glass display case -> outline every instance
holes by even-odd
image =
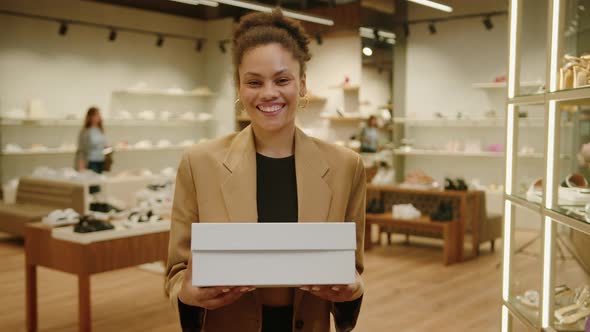
[[[511,0],[509,7],[509,54],[507,83],[505,192],[504,201],[505,214],[502,295],[503,299],[502,331],[590,331],[590,216],[590,0],[551,0],[545,1]],[[523,88],[534,65],[528,62],[527,55],[535,52],[545,54],[545,90],[532,93]],[[534,22],[539,19],[539,15],[547,21],[539,30],[546,39],[546,45],[542,47],[527,39]],[[531,141],[527,138],[534,129],[530,119],[537,119],[542,125],[536,124],[538,130],[544,130],[544,142]],[[527,235],[522,228],[536,226],[537,236]],[[531,9],[532,3],[542,3],[541,8]]]

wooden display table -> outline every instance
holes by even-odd
[[[441,237],[444,242],[444,264],[450,264],[464,261],[464,243],[465,233],[470,229],[472,236],[472,256],[476,257],[478,253],[478,228],[481,210],[480,191],[450,191],[409,189],[395,186],[385,186],[367,185],[368,200],[376,195],[380,200],[384,201],[384,205],[389,212],[382,214],[367,214],[365,234],[365,250],[370,249],[372,245],[370,238],[370,226],[375,224],[389,228],[395,232],[409,234]],[[453,203],[453,220],[445,222],[431,222],[428,216],[413,220],[393,219],[391,211],[392,204],[412,204],[425,215],[429,215],[435,211],[440,201],[448,201]]]
[[[52,228],[41,223],[30,223],[25,228],[26,282],[26,321],[27,331],[38,331],[37,294],[37,265],[78,275],[79,301],[79,331],[91,331],[91,315],[90,278],[92,274],[130,267],[150,262],[166,260],[167,256],[169,230],[112,239],[103,240],[87,243],[74,242],[67,240],[52,238]]]

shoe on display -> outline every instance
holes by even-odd
[[[543,191],[543,180],[541,179],[537,179],[531,184],[526,193],[526,199],[531,202],[538,203],[542,203]]]
[[[203,122],[208,121],[212,118],[212,115],[208,113],[202,112],[200,112],[197,117],[198,120]]]
[[[25,111],[21,109],[13,109],[9,111],[4,113],[3,113],[2,117],[9,119],[24,120],[27,118],[27,115]]]
[[[29,149],[31,151],[37,152],[48,151],[48,147],[47,147],[42,144],[35,143],[31,145]]]
[[[68,209],[62,210],[54,210],[48,215],[42,219],[42,222],[50,226],[61,226],[66,225],[75,224],[79,222],[79,214],[69,207]]]
[[[420,217],[421,216],[421,212],[415,208],[412,204],[399,204],[397,205],[393,205],[392,208],[392,215],[394,219],[402,219],[407,220],[416,219]]]
[[[433,189],[438,188],[438,183],[434,181],[434,179],[426,174],[421,170],[416,170],[407,173],[404,182],[400,184],[400,187],[411,189],[424,190],[429,190]]]
[[[152,121],[156,119],[156,116],[154,111],[149,110],[146,110],[139,112],[137,116],[138,119],[143,120]]]
[[[590,203],[590,187],[586,178],[582,175],[578,173],[574,173],[566,177],[559,188],[558,195],[560,205],[584,205]]]
[[[132,114],[128,111],[126,110],[123,110],[119,111],[115,118],[115,119],[120,120],[132,120],[133,118]]]
[[[383,201],[381,200],[376,199],[372,199],[369,203],[366,210],[367,213],[371,213],[380,214],[385,212],[384,205]]]
[[[5,145],[4,151],[7,152],[22,152],[23,150],[24,149],[17,144],[9,143]]]
[[[159,113],[159,119],[162,120],[166,121],[170,119],[171,115],[171,112],[167,111],[163,111]]]
[[[179,117],[181,120],[190,121],[194,121],[196,118],[196,116],[194,112],[185,112]]]
[[[183,94],[187,92],[181,88],[177,87],[174,87],[166,89],[166,92],[170,94]]]
[[[431,220],[434,221],[452,221],[453,219],[453,207],[452,202],[448,201],[441,201],[439,204],[437,211],[431,215]]]
[[[74,226],[74,232],[79,233],[87,233],[114,229],[114,226],[107,221],[97,219],[92,216],[87,216],[80,217],[79,223]]]
[[[395,171],[393,168],[379,167],[379,168],[376,174],[373,178],[371,182],[371,184],[376,185],[382,185],[384,186],[389,185],[393,185],[395,182]]]
[[[554,311],[554,316],[558,324],[572,324],[590,315],[590,292],[588,286],[584,286],[581,290],[579,290],[574,298],[574,303],[560,308]]]
[[[134,144],[134,148],[143,149],[148,149],[153,147],[152,142],[148,140],[142,140]]]
[[[162,169],[160,172],[161,175],[170,178],[175,178],[176,176],[176,171],[175,169],[171,167],[169,167]]]
[[[162,139],[160,140],[156,143],[157,148],[158,147],[168,147],[172,145],[170,141],[165,139]]]
[[[193,140],[185,140],[181,142],[180,141],[179,146],[191,146],[195,144],[195,141]]]
[[[522,304],[530,308],[537,309],[539,308],[540,300],[539,292],[534,290],[526,290],[522,296],[520,295],[516,296],[516,299]]]
[[[200,87],[196,87],[192,90],[191,91],[192,93],[202,95],[208,95],[212,94],[212,91],[208,88],[210,87],[202,86],[198,86]]]

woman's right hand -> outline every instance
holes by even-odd
[[[202,307],[209,310],[213,310],[230,304],[236,301],[245,294],[256,289],[250,286],[228,287],[223,286],[211,287],[197,287],[192,285],[192,257],[189,257],[189,261],[186,269],[184,272],[184,280],[178,295],[179,300],[186,305]]]

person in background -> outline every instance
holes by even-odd
[[[367,126],[363,128],[360,135],[361,147],[361,152],[366,152],[373,153],[377,152],[378,146],[377,118],[372,114],[367,121]]]
[[[103,173],[105,157],[103,153],[106,143],[100,110],[96,107],[91,107],[87,111],[83,127],[79,134],[78,143],[75,160],[77,170],[82,171],[88,169],[98,173]]]

